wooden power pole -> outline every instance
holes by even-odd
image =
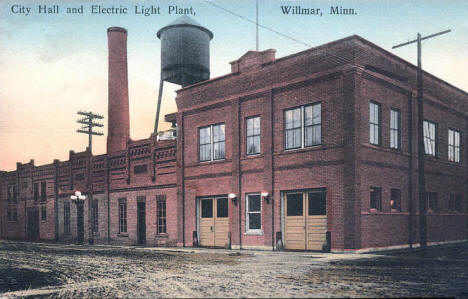
[[[94,245],[94,231],[96,230],[95,226],[94,215],[94,206],[95,204],[93,200],[93,186],[92,163],[92,135],[102,136],[104,134],[101,132],[97,132],[93,131],[93,127],[103,127],[104,125],[93,120],[97,119],[101,119],[105,118],[101,115],[95,114],[91,112],[86,112],[80,111],[76,113],[85,117],[76,121],[84,126],[76,131],[80,133],[88,134],[89,138],[88,143],[89,158],[88,165],[88,195],[89,199],[88,204],[88,225],[89,243]]]
[[[417,39],[393,46],[392,49],[408,45],[413,43],[417,43],[417,92],[418,114],[418,157],[418,167],[419,211],[419,224],[420,246],[424,248],[427,246],[427,236],[426,221],[427,207],[425,189],[425,181],[424,158],[425,154],[423,126],[424,119],[423,110],[423,82],[422,65],[421,61],[422,57],[421,41],[427,39],[447,33],[452,31],[449,29],[423,37],[422,38],[420,33],[417,33]]]

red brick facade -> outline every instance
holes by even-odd
[[[286,194],[291,191],[326,190],[326,226],[332,250],[351,250],[414,244],[419,242],[418,213],[416,70],[414,66],[356,35],[321,46],[275,60],[274,50],[259,52],[250,51],[232,64],[232,73],[180,89],[176,99],[178,110],[175,116],[178,128],[177,140],[156,141],[155,135],[148,139],[128,143],[125,149],[99,156],[92,156],[87,152],[70,154],[70,160],[37,167],[32,160],[29,164],[18,163],[16,171],[1,173],[0,186],[1,237],[18,239],[77,240],[77,207],[69,198],[78,189],[98,203],[98,226],[93,235],[95,243],[138,244],[138,205],[145,202],[145,233],[146,245],[191,246],[200,243],[201,199],[209,197],[224,197],[232,193],[236,198],[228,200],[228,219],[229,247],[271,249],[285,242]],[[428,243],[468,239],[468,150],[466,146],[468,127],[468,94],[429,74],[425,73],[424,118],[437,124],[436,157],[426,157],[426,191],[437,193],[437,208],[427,214]],[[285,131],[285,110],[320,103],[321,144],[286,150]],[[224,123],[224,158],[213,161],[200,162],[200,128]],[[260,199],[261,227],[253,233],[247,231],[247,195],[267,192],[268,196]],[[246,118],[260,116],[260,153],[251,156],[246,153]],[[379,104],[379,146],[369,143],[370,102]],[[400,112],[400,149],[390,149],[390,109]],[[460,131],[460,163],[448,161],[448,129]],[[166,233],[158,232],[158,201],[165,201]],[[90,235],[91,208],[87,199],[84,204],[85,242]],[[378,209],[371,209],[371,188],[380,188],[381,196]],[[392,208],[390,204],[392,189],[400,190],[401,208]],[[28,226],[34,218],[34,209],[39,210],[39,235],[35,235]],[[449,203],[451,195],[461,197],[461,208],[453,209]],[[126,213],[126,231],[121,231],[121,206],[124,202]],[[16,204],[8,196],[9,188],[17,188]],[[41,201],[41,182],[46,182],[46,201]],[[7,211],[15,207],[17,211],[16,222]],[[39,199],[34,201],[34,186],[39,185]],[[48,213],[45,221],[41,220],[42,205]],[[66,220],[66,205],[70,205],[69,224]]]

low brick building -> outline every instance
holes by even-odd
[[[69,160],[41,166],[18,163],[16,171],[0,173],[0,238],[38,240],[86,241],[90,238],[97,243],[219,247],[265,249],[333,250],[337,251],[398,246],[419,243],[419,222],[418,203],[416,67],[359,36],[353,36],[282,58],[275,58],[275,50],[251,51],[231,63],[232,73],[184,87],[178,91],[176,99],[178,111],[165,119],[177,123],[177,140],[158,140],[156,133],[146,140],[130,141],[128,131],[128,97],[126,75],[126,30],[114,27],[108,30],[110,54],[119,56],[118,64],[109,67],[109,133],[107,154],[93,157],[89,151],[78,153],[70,152]],[[465,145],[468,131],[468,93],[424,72],[424,132],[428,243],[467,239],[468,149]],[[69,199],[78,189],[87,197],[83,204]]]

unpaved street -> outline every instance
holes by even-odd
[[[0,240],[0,296],[13,297],[41,296],[52,297],[252,297],[340,297],[345,296],[358,297],[445,296],[468,296],[468,244],[449,245],[430,249],[424,253],[420,252],[383,254],[328,254],[304,252],[264,252],[203,249],[161,249],[133,247],[89,246],[16,242]]]

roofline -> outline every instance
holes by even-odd
[[[375,49],[382,52],[393,59],[395,59],[402,63],[407,65],[417,71],[417,66],[379,46],[358,35],[355,34],[350,36],[340,39],[323,44],[318,46],[275,59],[272,63],[273,63],[295,57],[296,56],[303,55],[313,51],[319,50],[326,47],[354,39],[359,41],[370,46]],[[175,91],[178,93],[185,90],[215,81],[220,80],[233,75],[237,75],[240,73],[230,73],[207,80],[203,81],[190,85],[184,87]],[[468,92],[467,92],[462,89],[451,84],[444,80],[439,78],[434,75],[423,70],[424,75],[432,78],[468,96]]]

